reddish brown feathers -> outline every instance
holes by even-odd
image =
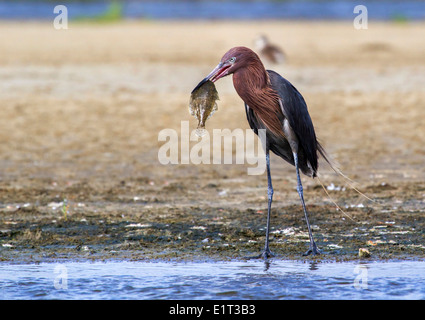
[[[277,136],[283,136],[282,124],[279,118],[283,116],[279,104],[279,95],[271,87],[269,77],[259,57],[250,49],[243,47],[237,47],[232,49],[223,57],[222,62],[234,55],[237,59],[237,68],[232,69],[233,75],[233,80],[234,86],[238,94],[247,105],[254,111],[258,118],[262,120],[266,127]]]

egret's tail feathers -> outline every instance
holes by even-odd
[[[332,198],[327,191],[326,187],[324,186],[319,177],[317,177],[317,178],[323,189],[329,198],[332,203],[346,216],[350,219],[350,220],[355,221],[354,219],[343,210],[338,205]]]
[[[354,184],[355,182],[344,174],[338,167],[338,166],[333,159],[331,160],[322,146],[318,142],[318,150],[323,159],[328,163],[332,170],[343,178],[344,178],[347,184],[354,190],[359,194],[367,199],[372,202],[376,203],[376,201],[367,196],[355,187]]]

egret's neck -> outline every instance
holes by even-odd
[[[248,66],[238,69],[233,75],[233,83],[236,90],[240,97],[248,104],[254,98],[263,92],[267,88],[270,83],[269,77],[261,61],[260,61],[249,64]]]
[[[238,94],[241,98],[256,114],[263,122],[267,128],[277,135],[283,135],[282,126],[279,119],[281,112],[279,101],[279,96],[276,91],[272,89],[269,76],[261,62],[258,64],[254,64],[237,70],[233,75],[233,80],[234,86]]]

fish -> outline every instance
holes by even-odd
[[[195,131],[198,136],[201,137],[205,134],[205,125],[207,120],[218,110],[218,106],[216,101],[220,99],[214,83],[209,80],[202,80],[195,88],[191,93],[189,105],[189,111],[191,115],[196,117],[198,121],[198,125],[196,131]]]

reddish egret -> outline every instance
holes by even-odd
[[[276,64],[283,63],[284,59],[285,59],[285,55],[282,49],[275,45],[270,43],[268,39],[265,35],[261,35],[256,39],[255,43],[257,47],[257,49],[261,56],[265,58],[269,61]]]
[[[223,57],[220,62],[205,79],[201,81],[198,87],[209,80],[214,82],[225,76],[233,74],[233,82],[235,90],[244,102],[248,122],[252,130],[258,135],[258,129],[265,129],[266,134],[265,149],[266,157],[268,188],[268,206],[266,236],[264,251],[260,256],[266,258],[273,256],[269,248],[270,214],[273,196],[273,191],[270,167],[269,151],[271,151],[289,163],[295,166],[297,179],[297,189],[303,209],[307,225],[310,242],[309,248],[303,255],[315,255],[320,253],[313,239],[303,194],[303,190],[299,170],[306,175],[313,178],[317,175],[318,165],[318,153],[328,162],[324,150],[316,138],[314,127],[307,109],[307,105],[302,96],[292,84],[277,73],[270,70],[266,71],[257,54],[247,47],[236,47],[229,50]]]

